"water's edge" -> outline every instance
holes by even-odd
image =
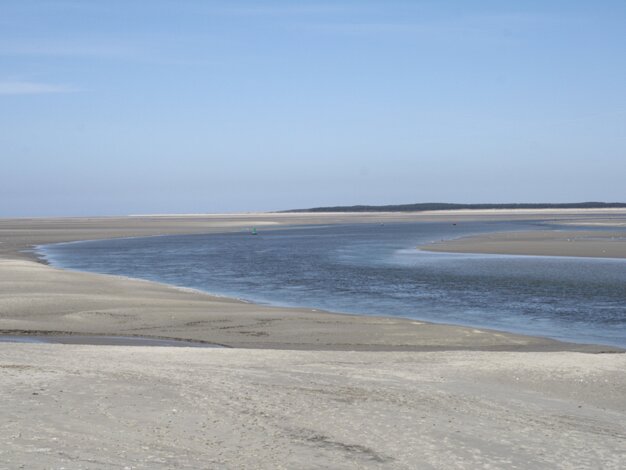
[[[137,346],[164,347],[218,348],[228,347],[226,346],[200,341],[185,340],[170,338],[137,336],[97,335],[60,333],[48,332],[27,332],[29,333],[11,334],[0,334],[0,343],[52,344],[75,345]]]
[[[218,298],[223,298],[245,303],[269,306],[280,308],[294,308],[313,311],[349,315],[388,318],[411,321],[412,319],[427,323],[452,326],[469,327],[479,328],[485,331],[500,332],[530,337],[545,339],[565,344],[574,344],[604,346],[623,350],[621,346],[615,345],[556,338],[548,336],[533,334],[513,329],[496,329],[470,323],[464,323],[438,322],[431,319],[411,318],[405,318],[392,315],[386,315],[328,310],[306,306],[289,305],[285,303],[253,301],[212,292],[198,288],[181,286],[168,283],[140,277],[122,276],[105,273],[98,273],[102,275],[113,276],[131,280],[154,283],[179,290],[199,293]],[[135,237],[121,237],[53,243],[29,247],[42,263],[58,269],[82,273],[94,273],[94,271],[79,270],[66,267],[47,257],[45,252],[46,248],[58,245],[127,239],[139,239],[161,237],[170,237],[174,235],[155,235],[147,237],[143,236]],[[150,337],[136,337],[150,340]],[[217,235],[213,232],[206,235]],[[312,228],[319,228],[316,226],[308,226]],[[291,228],[287,226],[279,229]],[[220,347],[220,345],[213,345],[213,347]],[[173,339],[164,338],[165,341]],[[231,232],[223,232],[226,234]]]

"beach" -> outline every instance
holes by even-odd
[[[0,460],[9,468],[112,468],[468,468],[538,468],[621,468],[626,454],[625,356],[613,347],[569,343],[495,331],[380,316],[343,315],[309,309],[262,306],[147,281],[57,269],[39,262],[32,251],[33,245],[93,239],[220,232],[310,224],[427,221],[501,220],[505,218],[570,223],[625,219],[625,211],[548,211],[454,211],[435,213],[297,214],[256,214],[0,220],[0,333],[7,335],[90,335],[181,339],[226,346],[221,349],[97,345],[0,343],[3,398]],[[542,242],[553,256],[569,242],[561,237]],[[594,249],[615,251],[612,239],[593,239]]]
[[[0,446],[0,468],[122,468],[345,469],[368,468],[623,468],[626,443],[624,436],[626,356],[568,353],[421,352],[347,352],[226,349],[204,350],[185,348],[0,344],[0,365],[2,396]]]

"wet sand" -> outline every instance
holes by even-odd
[[[589,217],[589,213],[517,213],[509,211],[493,214],[301,214],[83,219],[0,219],[0,334],[42,333],[64,335],[136,336],[203,341],[233,347],[224,349],[54,344],[0,344],[0,388],[4,402],[0,410],[0,468],[125,468],[487,468],[622,468],[626,451],[626,355],[589,353],[617,351],[610,347],[578,345],[493,331],[381,317],[365,317],[261,306],[140,280],[60,270],[35,261],[30,245],[63,241],[173,233],[204,233],[288,224],[428,220],[462,221],[476,218],[573,219]]]
[[[52,344],[67,344],[118,346],[138,346],[183,347],[200,347],[217,348],[221,346],[199,341],[190,341],[174,339],[167,339],[151,337],[131,336],[79,335],[81,334],[58,334],[53,332],[31,333],[22,332],[22,334],[14,335],[0,335],[0,343]]]

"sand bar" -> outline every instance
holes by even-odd
[[[611,258],[626,258],[626,231],[601,231],[565,230],[547,231],[511,232],[494,233],[478,236],[466,237],[434,243],[419,247],[424,250],[442,252],[498,254],[582,257]]]

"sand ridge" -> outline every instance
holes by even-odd
[[[626,258],[626,231],[596,231],[574,230],[544,230],[532,232],[504,232],[446,240],[428,245],[420,246],[421,250],[440,252],[526,255],[549,256],[612,258]]]

